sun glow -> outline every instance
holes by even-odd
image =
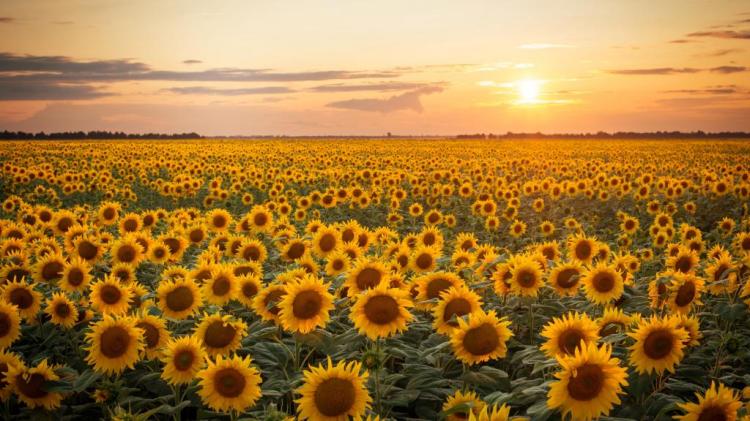
[[[534,104],[539,102],[540,88],[543,81],[532,79],[525,79],[519,81],[515,84],[517,92],[519,97],[517,103],[522,104]]]

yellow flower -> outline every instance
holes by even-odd
[[[669,316],[661,318],[654,316],[641,322],[634,332],[627,334],[637,341],[630,347],[629,364],[635,368],[638,373],[650,373],[654,371],[661,375],[664,371],[674,372],[675,366],[680,362],[684,355],[683,349],[689,334],[683,329],[678,327],[679,323],[679,318]]]
[[[132,368],[139,359],[139,354],[144,348],[143,337],[145,332],[136,326],[136,320],[130,317],[113,317],[106,314],[103,319],[92,325],[92,329],[86,336],[88,347],[84,348],[89,352],[86,360],[97,371],[109,374],[119,374],[127,368]]]
[[[204,404],[217,411],[227,412],[232,411],[243,412],[254,405],[261,396],[261,378],[256,368],[252,364],[250,357],[240,357],[236,355],[230,358],[225,358],[219,355],[215,361],[208,360],[208,365],[197,373],[200,388],[198,392]]]
[[[507,350],[506,342],[514,335],[509,329],[510,321],[498,318],[494,310],[488,312],[478,311],[470,314],[467,322],[462,318],[458,320],[459,326],[452,331],[450,340],[455,357],[465,363],[471,365],[491,360],[505,357]]]
[[[291,332],[298,332],[304,334],[310,333],[317,328],[324,328],[329,319],[329,312],[334,308],[333,297],[328,290],[330,285],[313,275],[306,275],[301,279],[292,281],[286,285],[286,293],[281,299],[278,305],[279,309],[279,320],[283,328]]]
[[[303,385],[296,390],[300,397],[296,399],[298,416],[300,420],[328,421],[343,421],[351,418],[358,419],[362,417],[370,406],[372,399],[369,394],[366,385],[368,375],[367,371],[362,372],[361,363],[341,361],[334,365],[329,356],[327,366],[321,365],[305,370],[303,374]]]
[[[373,340],[382,337],[387,337],[407,329],[407,324],[413,319],[413,315],[407,309],[413,305],[408,298],[407,292],[397,288],[390,288],[388,284],[382,283],[376,287],[368,290],[357,296],[350,313],[350,318],[359,332]]]
[[[62,395],[57,392],[47,392],[44,387],[45,383],[50,382],[58,381],[59,377],[47,363],[46,358],[34,368],[27,368],[23,363],[9,366],[8,371],[5,377],[22,402],[31,408],[40,407],[51,410],[59,407],[62,400]]]
[[[190,383],[196,376],[199,371],[204,367],[207,354],[203,348],[199,339],[194,336],[185,336],[168,341],[166,345],[161,360],[165,365],[162,371],[161,377],[171,384],[177,385]]]
[[[576,349],[591,343],[596,343],[599,338],[599,328],[597,324],[589,318],[586,313],[571,312],[560,318],[553,318],[550,322],[546,324],[541,333],[541,336],[547,338],[546,342],[540,347],[548,356],[553,357],[560,355],[567,355],[571,356],[575,354]]]
[[[674,419],[681,421],[696,421],[711,420],[734,421],[737,419],[737,412],[742,405],[737,392],[727,387],[720,383],[717,385],[713,380],[710,387],[703,395],[696,393],[698,399],[697,403],[690,402],[678,405],[682,410],[686,412],[684,415],[675,416]]]

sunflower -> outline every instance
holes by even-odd
[[[474,391],[467,391],[465,392],[458,390],[450,396],[448,396],[442,407],[442,413],[449,413],[444,419],[448,421],[455,421],[466,420],[471,415],[477,416],[481,411],[485,409],[486,405]],[[466,407],[468,411],[462,411],[456,407]]]
[[[167,329],[165,320],[157,316],[146,314],[141,314],[137,319],[136,327],[143,330],[144,352],[147,359],[157,358],[166,344],[170,339],[170,333]]]
[[[571,312],[560,318],[554,318],[544,326],[540,336],[547,338],[546,342],[541,346],[541,350],[545,352],[549,357],[555,357],[559,355],[564,355],[573,356],[578,348],[598,341],[599,337],[599,326],[593,321],[589,317],[586,313]]]
[[[514,335],[509,328],[510,321],[498,318],[494,310],[488,312],[478,311],[469,315],[467,321],[462,318],[458,319],[458,326],[452,331],[450,340],[455,357],[464,363],[470,365],[505,357],[507,350],[507,341]]]
[[[169,383],[175,385],[188,384],[194,379],[199,371],[204,367],[207,354],[203,348],[199,339],[194,336],[184,336],[179,338],[169,340],[165,346],[164,351],[160,358],[165,365],[162,371],[161,377]]]
[[[129,285],[133,284],[136,280],[136,268],[132,264],[120,263],[112,265],[111,272],[111,276],[117,280],[123,285]]]
[[[307,255],[308,251],[308,245],[304,240],[300,239],[293,239],[288,241],[281,251],[281,256],[283,260],[290,261],[294,261],[299,259]]]
[[[241,341],[247,334],[247,326],[243,321],[234,319],[229,315],[223,315],[216,313],[211,315],[205,314],[201,321],[195,329],[195,336],[200,339],[208,354],[213,357],[220,355],[227,355],[240,347]]]
[[[53,324],[59,325],[69,329],[73,327],[78,322],[78,311],[73,301],[71,301],[65,294],[57,292],[53,294],[51,298],[46,301],[45,313],[49,315]]]
[[[119,231],[123,234],[134,233],[138,231],[143,227],[143,223],[140,215],[133,213],[128,213],[121,218],[118,225]]]
[[[28,284],[24,282],[15,281],[6,283],[3,287],[2,297],[4,301],[17,307],[19,315],[23,319],[29,321],[33,320],[36,316],[41,306],[41,294],[35,290],[35,284]]]
[[[631,316],[625,314],[621,309],[614,307],[605,307],[602,316],[597,320],[598,328],[599,326],[598,334],[603,337],[620,332],[625,332],[633,322],[634,318]]]
[[[390,288],[386,282],[381,284],[358,295],[351,309],[350,318],[361,335],[364,335],[373,340],[382,337],[387,337],[407,329],[407,324],[413,319],[413,315],[408,310],[412,305],[407,292],[398,288]]]
[[[426,247],[428,246],[419,246],[412,254],[410,260],[410,268],[416,273],[432,272],[437,266],[437,260],[440,256],[440,250],[434,246]]]
[[[713,420],[730,421],[735,421],[737,418],[737,412],[741,408],[742,403],[737,392],[727,387],[720,383],[717,385],[713,380],[710,387],[703,395],[696,393],[697,403],[690,402],[681,404],[678,404],[679,408],[686,412],[684,415],[674,417],[675,420],[684,421],[709,421]]]
[[[299,420],[332,421],[343,421],[351,418],[360,419],[370,406],[372,401],[366,386],[368,375],[367,371],[362,372],[361,363],[340,361],[334,365],[328,356],[327,366],[321,365],[307,369],[303,374],[303,385],[296,390],[300,396],[296,401]]]
[[[413,280],[416,285],[418,293],[416,300],[421,308],[431,308],[433,303],[425,303],[425,301],[436,301],[440,298],[440,294],[452,287],[460,287],[464,285],[464,281],[457,275],[451,272],[437,272],[421,276]]]
[[[712,263],[705,268],[705,274],[709,281],[709,291],[714,295],[719,295],[725,293],[733,293],[737,288],[737,267],[729,253],[725,252],[719,255]]]
[[[161,281],[157,289],[156,294],[158,298],[158,305],[164,315],[167,317],[175,319],[184,319],[195,314],[202,305],[202,296],[200,290],[193,279],[183,277],[179,277],[173,280],[166,279]]]
[[[641,322],[634,332],[627,334],[636,341],[630,348],[629,363],[641,374],[650,373],[654,371],[661,375],[664,371],[674,372],[675,367],[683,357],[684,342],[688,339],[688,333],[683,329],[679,328],[679,318],[670,316],[659,318],[654,316]]]
[[[256,262],[260,264],[264,262],[267,257],[267,250],[264,244],[260,240],[254,239],[247,239],[242,242],[239,249],[237,253],[238,256],[249,262]]]
[[[331,253],[326,259],[325,271],[327,275],[332,277],[348,271],[349,271],[350,267],[350,260],[347,254],[338,250],[337,252]]]
[[[688,337],[685,342],[686,346],[695,346],[700,345],[700,339],[702,338],[702,334],[700,330],[700,322],[696,316],[688,316],[684,314],[678,315],[679,319],[678,328],[682,328],[688,333]]]
[[[281,299],[278,305],[279,309],[279,320],[282,327],[288,331],[307,334],[319,327],[324,328],[329,319],[329,312],[334,308],[333,297],[328,290],[330,285],[313,275],[306,275],[301,279],[292,281],[286,285],[286,293]]]
[[[559,296],[573,296],[577,295],[580,283],[581,276],[584,271],[584,268],[578,261],[572,260],[571,261],[557,265],[550,271],[548,279],[548,284],[556,291]]]
[[[206,280],[202,287],[202,294],[205,300],[210,304],[223,305],[227,303],[235,297],[237,293],[238,284],[235,276],[231,268],[225,265],[214,265],[210,272],[210,278]]]
[[[227,231],[232,222],[232,217],[230,213],[223,209],[214,209],[206,214],[205,218],[208,224],[208,227],[213,231],[218,232]]]
[[[261,378],[257,369],[253,366],[250,357],[240,357],[235,355],[230,358],[225,358],[220,354],[215,361],[207,360],[207,366],[197,373],[199,389],[198,393],[203,403],[214,410],[225,412],[234,411],[243,412],[254,405],[261,396]]]
[[[17,307],[5,301],[0,300],[0,350],[3,350],[7,348],[20,337],[20,319]]]
[[[63,397],[59,392],[48,392],[45,387],[46,383],[58,381],[59,377],[48,364],[45,358],[36,367],[28,369],[22,362],[16,365],[9,365],[8,370],[5,376],[6,380],[22,402],[23,402],[30,408],[43,407],[48,410],[55,409],[59,407]]]
[[[582,234],[578,234],[569,238],[567,243],[568,249],[568,255],[571,260],[576,260],[584,264],[590,264],[595,256],[596,257],[598,249],[598,243],[594,237],[587,237]]]
[[[119,217],[119,213],[121,209],[121,205],[116,202],[103,202],[100,206],[97,212],[97,218],[98,222],[104,225],[111,225],[115,223]]]
[[[493,405],[491,406],[485,405],[478,414],[474,414],[473,412],[469,413],[468,421],[508,421],[512,420],[519,421],[527,421],[528,419],[524,417],[518,417],[510,418],[510,412],[511,408],[506,404],[499,405],[501,406]]]
[[[458,326],[457,319],[470,314],[481,309],[481,298],[477,294],[465,287],[462,286],[458,287],[452,287],[445,291],[441,292],[440,299],[437,304],[433,309],[433,326],[438,333],[449,334],[452,330]]]
[[[511,265],[508,262],[496,265],[492,273],[491,278],[493,282],[493,286],[495,293],[499,296],[504,296],[510,293],[511,286],[510,282],[512,275],[511,269],[512,269]]]
[[[237,275],[237,292],[235,298],[247,308],[252,308],[253,300],[258,293],[262,289],[262,284],[259,276],[253,274]]]
[[[554,374],[558,380],[552,382],[548,394],[547,407],[560,410],[565,418],[569,415],[576,420],[591,420],[596,419],[603,415],[607,416],[614,406],[621,403],[619,395],[623,393],[623,387],[628,385],[626,368],[619,366],[619,359],[610,357],[612,350],[610,345],[606,344],[599,347],[594,343],[587,343],[576,349],[573,356],[563,356],[557,357],[562,369]]]
[[[143,249],[135,240],[133,236],[128,235],[117,240],[111,247],[110,252],[113,263],[123,263],[137,265],[143,258]]]
[[[612,267],[601,261],[600,263],[586,271],[582,278],[582,282],[585,293],[588,300],[597,304],[605,305],[612,301],[620,298],[624,290],[624,282],[620,273]]]
[[[104,314],[115,314],[120,315],[126,313],[129,308],[133,293],[131,289],[121,284],[118,279],[110,275],[92,285],[89,297],[92,308]]]
[[[207,228],[204,224],[200,223],[196,223],[188,228],[186,231],[186,235],[188,240],[191,244],[197,245],[203,242],[208,236]]]
[[[452,254],[451,259],[451,263],[453,266],[454,270],[459,271],[465,268],[469,268],[475,264],[476,260],[476,256],[471,252],[459,249]]]
[[[388,279],[388,270],[384,264],[378,261],[366,259],[361,259],[353,263],[353,267],[349,272],[346,280],[344,286],[348,288],[348,292],[349,296],[354,296],[369,289],[376,287]]]
[[[13,391],[12,387],[7,376],[8,371],[13,367],[23,367],[23,363],[21,359],[17,354],[0,350],[0,401],[5,401],[9,398]]]
[[[76,221],[76,216],[72,212],[65,210],[61,210],[56,212],[54,217],[51,223],[51,226],[54,232],[59,235],[64,235],[71,227],[75,225]]]
[[[693,306],[699,306],[703,304],[700,300],[704,285],[704,281],[692,274],[675,273],[672,278],[671,285],[668,286],[669,293],[668,304],[671,309],[675,312],[684,314],[689,313]]]
[[[699,260],[698,253],[690,248],[683,246],[679,246],[676,253],[668,258],[666,262],[665,267],[670,270],[675,272],[686,273],[694,271],[698,264]]]
[[[63,290],[67,292],[84,291],[88,286],[92,278],[90,271],[91,269],[87,261],[79,257],[73,257],[65,264],[59,284],[59,287]]]
[[[188,241],[180,235],[175,233],[168,233],[159,237],[157,240],[162,242],[167,245],[170,255],[168,260],[173,261],[179,261],[182,257],[188,245]]]
[[[256,204],[246,216],[249,226],[253,231],[264,232],[270,231],[273,225],[273,216],[271,212],[263,206],[257,205]]]
[[[518,256],[512,260],[510,270],[511,275],[509,282],[511,288],[511,292],[520,296],[536,297],[540,288],[543,286],[542,269],[537,261],[530,257],[524,256]]]
[[[96,371],[108,374],[119,374],[127,368],[132,368],[139,360],[139,354],[143,351],[144,345],[142,341],[145,332],[136,326],[137,320],[131,317],[114,317],[106,314],[103,319],[93,324],[91,330],[86,336],[88,347],[84,348],[89,352],[86,360]]]
[[[281,299],[286,293],[286,286],[283,284],[273,284],[265,287],[257,294],[253,300],[252,308],[263,320],[274,322],[278,320],[278,315],[280,311],[278,304]]]
[[[84,235],[76,238],[73,244],[74,248],[74,253],[71,253],[90,263],[96,262],[104,253],[104,247],[96,237],[87,235]]]

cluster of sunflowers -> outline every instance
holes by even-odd
[[[500,421],[514,419],[645,419],[724,420],[746,419],[750,403],[750,218],[747,205],[750,194],[750,146],[740,142],[562,141],[490,142],[427,140],[49,142],[7,142],[0,146],[0,394],[5,418],[85,417],[120,419],[221,418],[339,420],[432,419]]]

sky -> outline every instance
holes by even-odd
[[[132,132],[196,132],[207,135],[382,135],[388,132],[405,135],[452,135],[462,133],[640,131],[671,130],[750,131],[750,3],[746,0],[694,0],[478,1],[409,0],[350,1],[274,0],[218,1],[3,0],[0,4],[0,130],[46,131],[105,130]]]

